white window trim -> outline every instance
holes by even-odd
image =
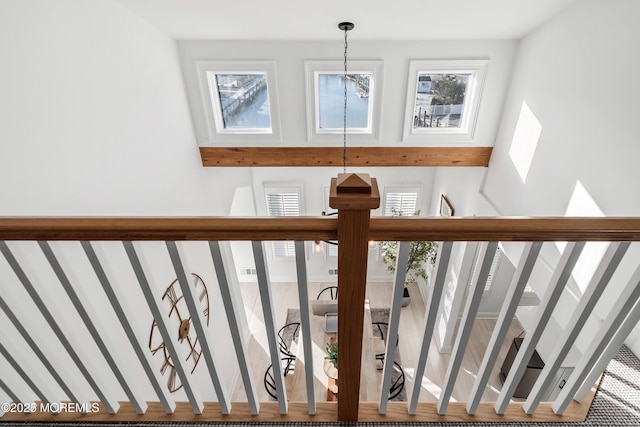
[[[281,132],[277,91],[275,61],[207,61],[196,61],[196,65],[205,115],[208,139],[208,143],[212,145],[225,144],[247,145],[247,141],[254,143],[271,143],[281,141]],[[211,74],[266,74],[270,111],[271,130],[258,129],[224,129],[217,89],[212,91],[211,84]]]
[[[344,61],[305,61],[306,106],[307,120],[307,138],[309,142],[327,143],[332,142],[338,143],[343,140],[338,136],[343,134],[343,128],[333,129],[319,129],[319,121],[317,85],[317,74],[328,73],[344,74]],[[357,142],[372,141],[380,141],[381,127],[381,112],[384,62],[380,60],[349,60],[348,65],[348,74],[371,74],[371,79],[369,97],[369,128],[347,128],[350,140]]]
[[[484,59],[480,60],[426,60],[410,61],[410,69],[408,79],[404,129],[403,134],[403,142],[422,143],[446,143],[475,142],[475,131],[482,91],[484,85],[486,70],[489,60]],[[460,128],[441,128],[413,129],[414,112],[419,74],[426,73],[440,74],[459,73],[472,73],[465,95],[465,110]]]
[[[263,199],[265,215],[269,216],[268,201],[268,194],[273,193],[298,193],[299,213],[300,216],[304,215],[304,203],[302,185],[290,184],[283,184],[265,183],[263,186]],[[270,246],[273,259],[277,261],[291,261],[295,260],[295,253],[287,256],[276,256],[276,251],[275,246],[281,241],[273,241]]]

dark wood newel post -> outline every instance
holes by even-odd
[[[370,214],[371,209],[379,208],[380,198],[376,178],[370,178],[368,174],[339,174],[337,178],[332,178],[329,202],[331,208],[338,209],[338,286],[339,290],[338,307],[338,421],[357,421],[359,404],[364,311],[368,249],[368,241]]]

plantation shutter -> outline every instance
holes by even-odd
[[[286,216],[300,216],[300,197],[298,192],[269,192],[267,195],[267,211],[269,216],[281,217]],[[279,257],[291,257],[295,256],[295,245],[293,241],[273,241],[274,256]]]
[[[486,293],[491,291],[494,281],[495,275],[500,264],[503,256],[502,250],[498,247],[494,256],[489,273],[485,286],[484,291]]]
[[[494,256],[490,269],[487,280],[484,287],[484,294],[486,295],[491,293],[492,288],[494,281],[495,275],[503,257],[503,253],[500,247],[498,247]],[[469,281],[469,286],[476,281],[479,272],[479,268],[482,261],[480,258],[481,245],[479,245],[476,252],[474,264],[470,282]]]
[[[386,194],[385,211],[384,216],[393,216],[394,212],[399,212],[403,216],[413,216],[416,211],[417,205],[417,199],[418,195],[417,192],[390,192]]]

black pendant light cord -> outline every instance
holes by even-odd
[[[347,79],[348,74],[347,61],[347,55],[348,47],[347,32],[354,28],[354,24],[349,22],[343,22],[338,25],[339,29],[344,30],[344,74],[343,78],[344,88],[343,121],[343,172],[346,173],[346,168],[347,156],[346,152],[347,142]]]
[[[347,33],[348,31],[345,27],[344,34],[344,81],[344,95],[343,118],[343,173],[346,173],[346,149],[347,115],[347,52],[348,48]]]

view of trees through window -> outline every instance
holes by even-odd
[[[413,123],[413,128],[460,128],[464,109],[464,100],[467,87],[471,73],[443,74],[419,73]]]

